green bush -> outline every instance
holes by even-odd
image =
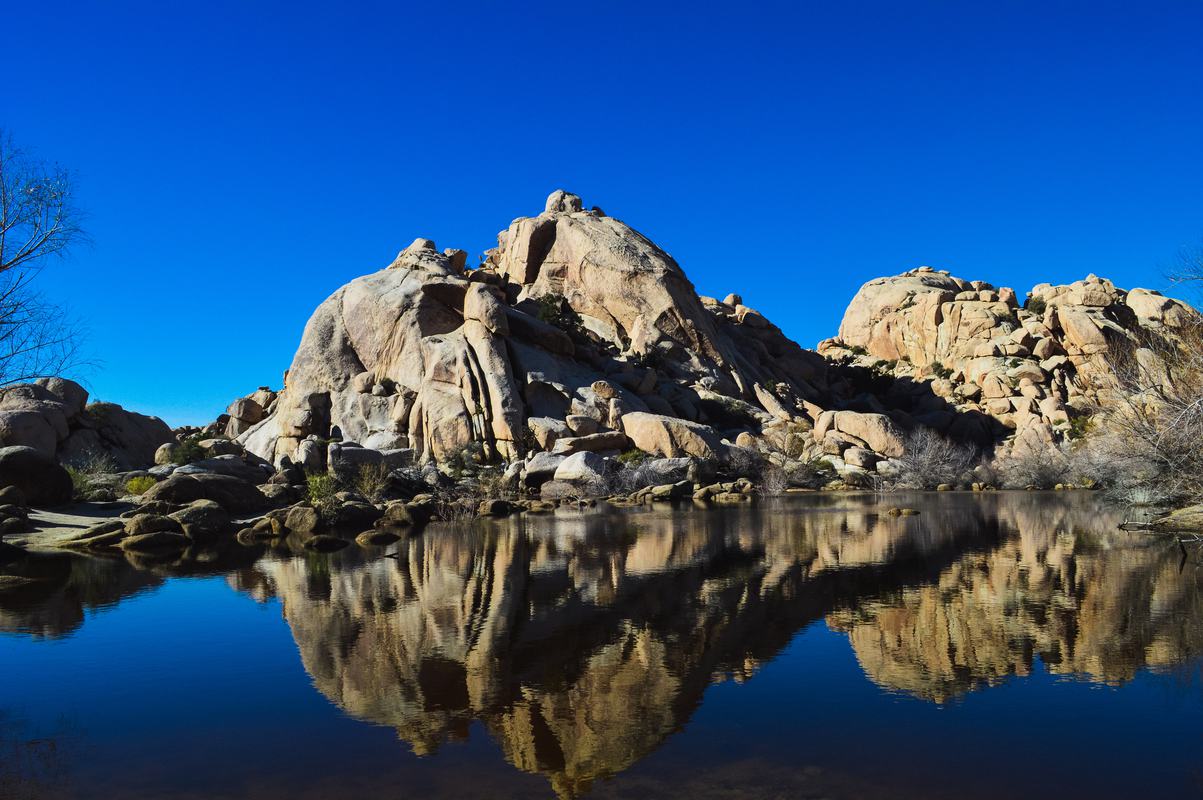
[[[333,476],[325,473],[308,474],[306,478],[307,490],[307,500],[315,509],[324,514],[332,511],[338,506],[338,501],[335,496],[339,489],[338,483]]]
[[[195,434],[180,442],[172,450],[171,462],[179,467],[199,461],[207,457],[206,451],[200,445],[202,434]]]
[[[363,464],[352,479],[351,484],[352,489],[370,502],[379,502],[384,499],[385,493],[389,483],[389,469],[383,464]]]
[[[579,316],[562,295],[549,294],[538,298],[539,307],[536,316],[542,321],[560,329],[574,338],[585,338],[585,329]]]
[[[157,481],[152,476],[138,476],[128,481],[126,485],[126,491],[132,495],[141,495],[156,485]]]
[[[1043,298],[1034,296],[1029,296],[1026,301],[1024,306],[1026,310],[1036,315],[1044,315],[1047,305]]]
[[[636,467],[651,458],[649,454],[636,448],[631,448],[620,454],[617,458],[618,462],[625,467]]]
[[[1072,417],[1069,421],[1069,428],[1067,434],[1068,438],[1072,440],[1084,439],[1093,428],[1093,422],[1091,416],[1084,416]]]
[[[938,378],[947,379],[951,377],[953,370],[944,366],[940,361],[936,361],[931,364],[931,370]]]

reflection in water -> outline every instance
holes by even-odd
[[[888,517],[871,497],[815,498],[804,512],[794,502],[720,511],[664,510],[631,514],[515,518],[472,529],[434,529],[397,547],[394,558],[370,559],[351,550],[321,561],[322,569],[303,559],[266,560],[231,577],[238,587],[261,596],[279,595],[305,667],[319,690],[353,716],[392,727],[419,754],[433,753],[443,742],[466,737],[470,722],[481,720],[516,768],[545,775],[561,796],[580,796],[597,780],[629,768],[684,724],[714,681],[746,679],[781,650],[799,630],[817,619],[847,633],[864,672],[880,686],[940,702],[1008,676],[1028,674],[1037,655],[1054,671],[1106,682],[1128,679],[1141,667],[1167,667],[1200,653],[1200,591],[1195,570],[1179,571],[1179,551],[1162,540],[1120,532],[1091,497],[988,496],[930,499],[919,517]]]
[[[384,551],[345,550],[328,555],[237,548],[215,553],[191,553],[169,562],[132,562],[61,555],[31,558],[19,570],[36,581],[0,595],[0,630],[62,637],[82,623],[84,609],[108,606],[175,575],[222,574],[234,588],[263,600],[278,596],[305,668],[317,689],[351,716],[389,727],[420,756],[467,736],[472,722],[482,723],[515,768],[545,776],[560,796],[582,796],[598,780],[628,769],[684,726],[713,682],[748,679],[814,621],[845,633],[866,676],[885,689],[940,703],[1032,670],[1037,658],[1052,672],[1109,684],[1129,680],[1141,669],[1166,669],[1191,662],[1203,651],[1200,572],[1192,563],[1183,567],[1174,542],[1116,530],[1119,521],[1088,495],[999,494],[912,497],[810,496],[729,509],[664,508],[623,512],[517,517],[460,528],[433,527]],[[892,518],[881,511],[900,502],[921,507],[920,516]]]

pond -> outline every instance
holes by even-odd
[[[946,798],[1187,797],[1203,793],[1203,557],[1173,539],[1117,530],[1124,517],[1089,493],[834,494],[793,496],[732,508],[594,509],[437,527],[387,547],[315,554],[281,545],[194,552],[167,562],[43,553],[16,566],[32,583],[0,592],[0,795],[7,798],[569,798]],[[917,516],[889,516],[892,506],[913,506]]]

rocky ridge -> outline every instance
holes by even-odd
[[[47,458],[75,466],[95,456],[115,474],[88,479],[97,499],[117,499],[133,481],[165,482],[146,494],[181,504],[203,499],[264,508],[306,496],[306,477],[329,472],[346,485],[367,466],[390,474],[391,499],[410,499],[486,463],[504,470],[493,490],[505,496],[541,494],[545,501],[603,494],[627,503],[679,498],[739,502],[754,491],[753,482],[771,466],[782,484],[811,487],[896,485],[909,468],[913,434],[931,431],[950,442],[972,442],[984,455],[1048,454],[1089,432],[1091,416],[1122,394],[1119,372],[1178,345],[1200,317],[1191,307],[1142,288],[1126,291],[1095,275],[1066,286],[1037,285],[1021,306],[1017,292],[924,267],[864,284],[847,309],[838,337],[804,350],[735,293],[720,299],[699,296],[676,260],[626,224],[557,190],[537,216],[516,218],[475,268],[469,268],[466,253],[418,238],[383,269],[342,286],[314,310],[280,392],[265,387],[237,400],[208,427],[171,431],[160,421],[107,404],[89,403],[83,387],[58,377],[0,390],[0,446],[29,446]],[[231,501],[230,479],[258,487],[258,495]]]
[[[417,239],[383,270],[352,281],[323,302],[310,319],[275,406],[236,438],[248,451],[276,464],[287,460],[317,471],[349,458],[446,464],[472,449],[478,459],[516,463],[513,476],[529,489],[551,480],[564,459],[584,451],[610,457],[634,449],[659,458],[687,458],[721,464],[762,457],[786,466],[825,458],[843,475],[864,475],[903,453],[905,430],[925,422],[910,411],[939,410],[974,438],[989,440],[989,428],[979,415],[960,413],[940,398],[928,398],[930,409],[911,403],[888,407],[857,387],[853,374],[800,347],[735,293],[721,300],[699,296],[676,261],[635,230],[595,208],[585,211],[578,196],[556,191],[538,216],[514,220],[476,269],[467,269],[464,251],[438,248],[428,239]]]
[[[1199,313],[1184,303],[1141,288],[1126,291],[1095,275],[1067,285],[1038,284],[1020,305],[1015,290],[962,279],[926,266],[895,276],[866,282],[849,305],[836,338],[819,343],[820,354],[875,368],[899,380],[921,382],[958,412],[983,414],[998,422],[1005,450],[1039,454],[1085,432],[1082,423],[1122,394],[1117,375],[1132,362],[1151,364],[1156,352],[1179,341],[1183,330],[1200,322]],[[933,415],[923,421],[941,432],[950,431],[954,418]]]

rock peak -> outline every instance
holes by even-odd
[[[548,196],[545,207],[545,213],[549,214],[560,213],[569,213],[582,211],[582,201],[579,196],[568,192],[562,189],[557,189]]]

